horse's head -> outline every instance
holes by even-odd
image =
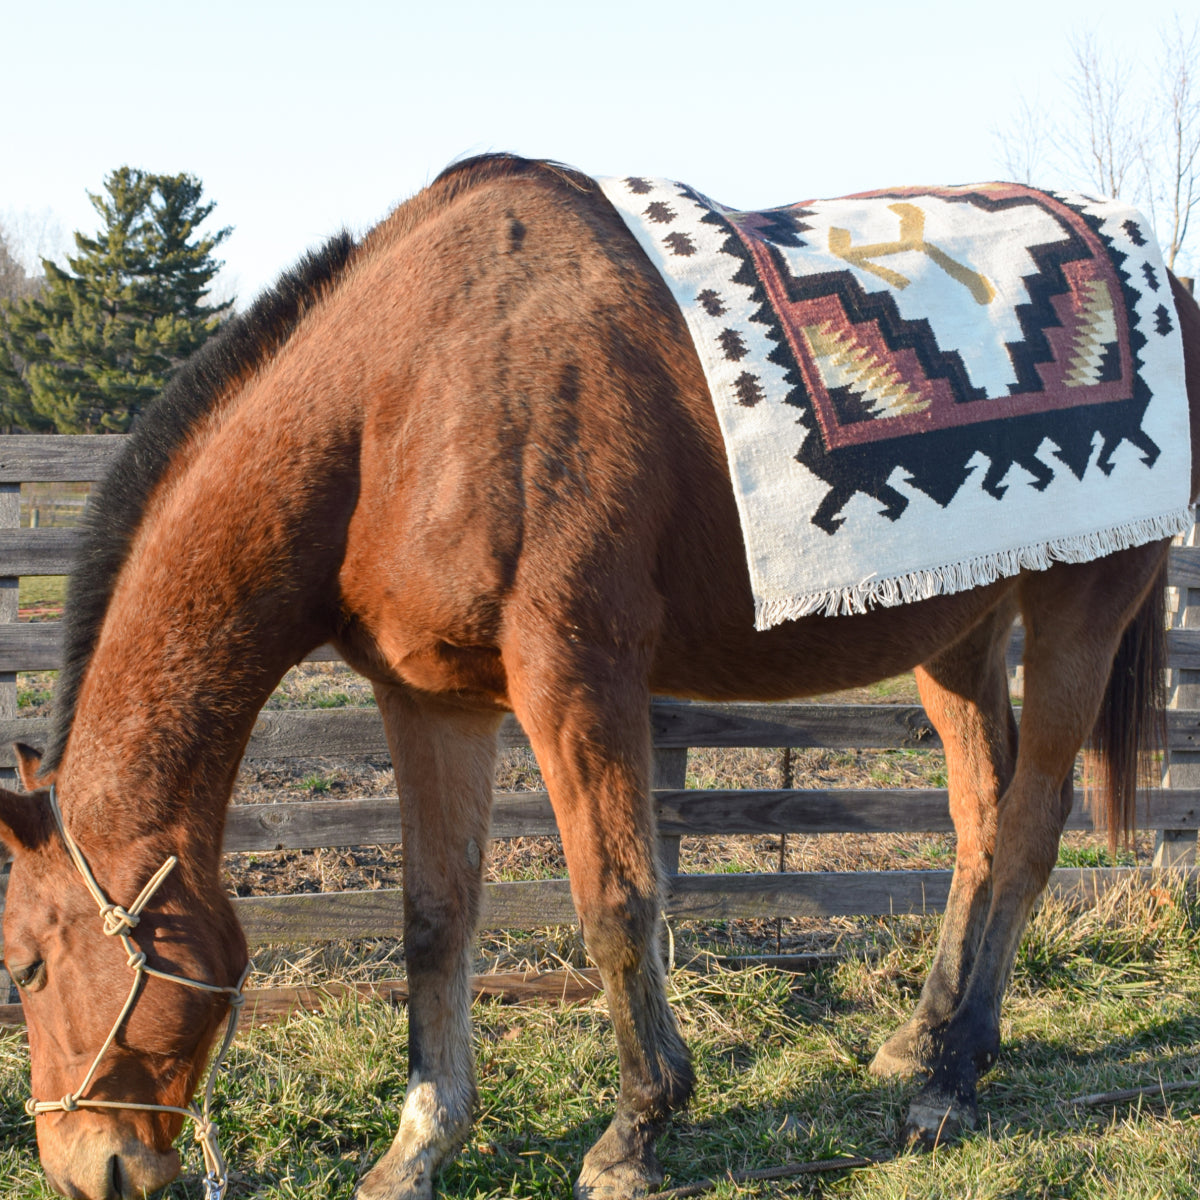
[[[99,1200],[141,1197],[165,1185],[179,1172],[179,1158],[172,1146],[185,1120],[183,1113],[132,1106],[188,1107],[246,964],[246,946],[230,905],[215,882],[200,887],[186,867],[170,871],[138,912],[138,897],[173,848],[162,836],[140,838],[131,845],[93,835],[82,848],[82,869],[64,840],[47,789],[23,796],[0,789],[0,837],[13,857],[3,919],[5,963],[20,991],[28,1029],[39,1153],[50,1182],[63,1195]],[[32,788],[37,759],[19,750],[23,783]],[[96,891],[117,910],[102,918]],[[137,956],[144,955],[146,971],[139,970]]]

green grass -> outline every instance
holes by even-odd
[[[1200,1184],[1200,1090],[1087,1109],[1061,1103],[1074,1096],[1200,1076],[1200,906],[1175,886],[1113,894],[1081,915],[1052,900],[1037,914],[1021,951],[1003,1022],[1005,1051],[981,1090],[981,1130],[929,1157],[897,1152],[896,1138],[913,1087],[870,1077],[865,1067],[878,1044],[911,1007],[937,938],[935,920],[880,921],[871,954],[850,954],[833,968],[795,977],[762,969],[672,976],[673,1002],[695,1057],[699,1083],[694,1103],[659,1147],[669,1186],[735,1171],[848,1154],[883,1156],[882,1164],[856,1171],[754,1185],[720,1184],[712,1197],[814,1196],[860,1200],[1195,1197]],[[230,1198],[349,1198],[360,1171],[390,1143],[405,1084],[406,1010],[349,1002],[240,1036],[218,1088],[218,1120],[234,1176]],[[567,1197],[578,1163],[611,1114],[617,1082],[612,1033],[602,1004],[516,1008],[484,1001],[475,1006],[481,1095],[478,1124],[462,1156],[442,1175],[440,1195],[476,1199]],[[34,1166],[32,1130],[21,1109],[27,1083],[24,1046],[13,1035],[0,1040],[0,1198],[50,1196]],[[199,1200],[199,1159],[188,1146],[184,1179],[163,1193],[174,1200]]]
[[[67,576],[22,576],[19,585],[19,608],[61,608],[65,601]]]
[[[1124,867],[1137,865],[1137,859],[1132,851],[1119,848],[1115,856],[1102,846],[1094,845],[1078,846],[1060,845],[1057,863],[1058,867],[1077,868],[1095,868],[1119,866]]]

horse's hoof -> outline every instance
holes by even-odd
[[[621,1134],[629,1133],[615,1122],[585,1156],[581,1173],[574,1187],[574,1200],[641,1200],[662,1183],[663,1175],[655,1153],[653,1136],[628,1137]]]
[[[967,1105],[952,1099],[943,1102],[932,1098],[920,1097],[910,1105],[903,1133],[903,1141],[909,1148],[928,1151],[955,1141],[963,1134],[975,1128],[977,1116],[974,1105]]]
[[[355,1200],[433,1200],[433,1173],[423,1155],[398,1165],[389,1162],[389,1156],[385,1155],[361,1181],[355,1193]]]

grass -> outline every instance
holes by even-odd
[[[849,1154],[882,1156],[880,1165],[848,1173],[753,1185],[720,1184],[712,1197],[816,1196],[873,1200],[1044,1197],[1194,1197],[1200,1182],[1200,1090],[1089,1109],[1061,1104],[1072,1096],[1199,1076],[1200,1060],[1200,905],[1180,887],[1166,882],[1154,892],[1119,890],[1083,914],[1049,901],[1036,916],[1020,953],[1003,1023],[1006,1050],[981,1091],[982,1129],[929,1158],[897,1152],[896,1138],[913,1087],[870,1077],[865,1068],[875,1048],[910,1008],[936,939],[936,920],[878,921],[871,953],[849,953],[833,967],[796,977],[761,968],[672,975],[673,1003],[695,1057],[699,1083],[694,1103],[660,1145],[668,1186],[742,1170]],[[230,1198],[350,1198],[357,1175],[390,1142],[405,1083],[407,1011],[377,1003],[347,1002],[240,1036],[218,1090],[223,1145],[235,1172]],[[477,1126],[462,1156],[442,1174],[441,1195],[476,1200],[514,1196],[551,1199],[566,1196],[581,1158],[611,1113],[617,1081],[612,1033],[602,1003],[519,1008],[483,1001],[475,1006],[481,1096]],[[35,1168],[31,1128],[21,1109],[28,1077],[20,1038],[0,1039],[0,1198],[50,1196]],[[185,1149],[185,1178],[163,1193],[174,1200],[200,1200],[198,1156]]]
[[[67,578],[62,576],[22,576],[19,585],[19,605],[22,615],[36,613],[40,619],[58,619],[65,601]]]
[[[912,1198],[1195,1196],[1200,1148],[1200,1091],[1095,1110],[1064,1107],[1058,1101],[1074,1095],[1200,1075],[1200,916],[1195,899],[1169,885],[1110,897],[1082,916],[1053,901],[1040,910],[1023,945],[1004,1019],[1005,1053],[982,1091],[983,1130],[927,1159],[894,1153],[911,1087],[874,1080],[865,1070],[874,1049],[912,1008],[936,943],[937,919],[784,921],[783,949],[838,949],[838,964],[798,978],[761,969],[673,975],[674,1005],[694,1052],[700,1082],[695,1102],[661,1146],[669,1184],[795,1160],[861,1153],[888,1157],[870,1170],[749,1186],[719,1185],[714,1197],[818,1196],[889,1200]],[[219,1081],[221,1140],[236,1174],[230,1198],[349,1197],[359,1174],[393,1136],[406,1073],[407,1012],[377,1004],[347,1004],[239,1036],[228,1074]],[[602,1004],[518,1009],[485,1002],[476,1006],[481,1096],[478,1126],[462,1157],[443,1174],[441,1195],[467,1198],[566,1196],[585,1150],[601,1132],[616,1095],[615,1048]],[[944,835],[787,837],[783,856],[788,870],[952,866],[954,839]],[[387,847],[237,856],[250,890],[278,876],[289,890],[396,884],[399,856]],[[803,751],[791,756],[794,786],[943,786],[944,760],[931,752]],[[31,1127],[21,1108],[28,1089],[27,1052],[18,1037],[0,1037],[0,1200],[51,1196],[37,1169]],[[404,971],[400,944],[383,940],[262,952],[256,985],[391,976]],[[391,786],[384,763],[341,766],[321,761],[253,766],[239,781],[239,800],[379,794]],[[577,929],[489,934],[480,951],[481,970],[588,963]],[[307,708],[373,704],[369,688],[338,664],[308,664],[289,674],[270,706]],[[781,787],[778,751],[697,751],[689,755],[689,787]],[[780,838],[684,838],[686,871],[778,870]],[[729,952],[771,951],[781,927],[766,921],[713,923],[675,931],[679,962],[700,948]],[[492,848],[492,878],[556,877],[565,871],[557,838],[507,840]],[[504,791],[541,787],[540,772],[527,750],[504,753],[496,785]],[[1097,839],[1072,834],[1059,857],[1062,865],[1099,866],[1108,860]],[[53,677],[45,673],[20,679],[22,712],[44,710]],[[184,1178],[164,1193],[173,1200],[200,1200],[199,1159],[189,1145]],[[860,698],[909,703],[905,686],[890,680]]]

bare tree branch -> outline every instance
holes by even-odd
[[[1075,187],[1121,198],[1146,210],[1159,234],[1166,264],[1174,270],[1185,266],[1200,223],[1200,21],[1187,29],[1178,17],[1160,29],[1161,50],[1150,71],[1135,72],[1132,61],[1101,46],[1093,32],[1083,32],[1072,41],[1070,64],[1064,82],[1072,99],[1068,117],[1057,124],[1043,106],[1023,98],[1008,127],[996,132],[1001,168],[1007,177],[1029,184],[1045,173],[1073,180]]]
[[[8,234],[4,226],[0,224],[0,300],[17,300],[32,293],[37,287],[37,280],[29,277],[21,261],[17,248]]]
[[[1160,83],[1165,156],[1170,169],[1164,180],[1170,237],[1164,251],[1168,267],[1174,269],[1177,257],[1187,237],[1193,212],[1200,203],[1200,82],[1196,79],[1200,68],[1200,25],[1194,25],[1186,35],[1177,15],[1172,29],[1163,34],[1163,72]]]
[[[993,131],[1000,146],[1000,156],[1004,177],[1009,181],[1032,185],[1040,179],[1044,179],[1047,145],[1050,134],[1045,117],[1040,105],[1036,100],[1031,104],[1027,97],[1022,96],[1019,110],[1010,127]]]
[[[1133,118],[1138,108],[1131,87],[1132,68],[1119,58],[1111,58],[1102,53],[1092,32],[1085,32],[1072,42],[1073,71],[1066,83],[1075,100],[1076,124],[1069,127],[1066,141],[1075,165],[1086,172],[1089,184],[1101,194],[1133,201],[1141,189],[1140,167],[1145,161],[1143,123]]]

